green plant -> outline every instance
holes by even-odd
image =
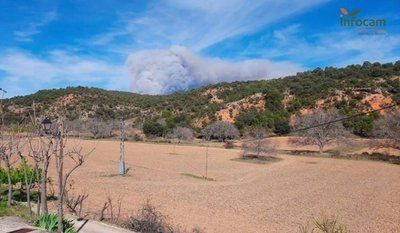
[[[143,125],[143,133],[147,136],[160,136],[164,135],[164,134],[166,130],[164,126],[159,123],[154,121],[148,121],[150,120],[146,121],[145,121]]]
[[[299,233],[318,233],[316,232],[325,233],[348,233],[351,231],[348,231],[344,225],[340,224],[336,218],[320,217],[322,218],[314,219],[313,226],[313,227],[308,223],[304,225],[299,227]]]
[[[43,214],[38,217],[35,223],[35,227],[36,226],[43,229],[54,232],[57,231],[58,227],[58,216],[55,214]],[[64,233],[74,233],[76,232],[74,226],[74,225],[72,220],[64,219],[63,220]]]
[[[0,217],[7,216],[16,216],[20,217],[29,221],[32,221],[31,217],[29,216],[28,209],[26,206],[17,204],[17,205],[8,206],[7,203],[7,201],[0,201]]]

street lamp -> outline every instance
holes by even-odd
[[[46,134],[48,134],[51,128],[52,123],[49,117],[45,117],[43,121],[41,123],[42,128]]]

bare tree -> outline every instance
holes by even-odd
[[[115,122],[111,121],[110,122],[106,122],[100,119],[96,118],[92,119],[89,119],[87,123],[86,124],[87,130],[92,134],[94,139],[110,137],[112,136],[112,131],[114,130],[115,126]]]
[[[0,158],[4,163],[6,167],[7,174],[8,180],[8,200],[7,202],[8,206],[11,206],[12,202],[13,184],[11,170],[12,172],[12,167],[18,160],[22,152],[22,146],[20,138],[17,134],[12,134],[5,137],[2,137],[2,142],[0,146]]]
[[[344,127],[341,121],[332,122],[342,117],[338,113],[337,109],[332,108],[327,110],[320,109],[316,109],[312,114],[299,117],[295,120],[295,128],[296,134],[303,137],[302,139],[298,140],[301,144],[310,145],[317,145],[321,154],[325,146],[331,142],[345,142],[345,140],[350,134]]]
[[[253,128],[250,132],[251,137],[252,135],[252,140],[247,141],[242,144],[243,153],[243,157],[250,156],[254,156],[258,157],[262,154],[266,154],[267,153],[269,154],[274,153],[275,149],[273,145],[265,138],[269,136],[270,132],[271,131],[265,128]]]
[[[69,211],[75,215],[79,217],[85,217],[82,215],[83,209],[83,205],[84,201],[88,198],[88,194],[84,193],[76,195],[73,194],[71,190],[73,185],[72,182],[69,184],[69,188],[66,188],[65,193],[65,204]]]
[[[49,180],[48,175],[48,171],[50,162],[52,157],[56,151],[56,147],[50,135],[35,137],[35,135],[29,135],[28,138],[29,150],[31,151],[27,154],[32,158],[35,167],[40,167],[41,171],[40,175],[37,168],[36,172],[36,176],[40,176],[39,190],[40,196],[38,199],[38,205],[37,214],[43,213],[44,214],[48,214],[47,193],[47,185]]]
[[[115,204],[114,202],[110,195],[109,195],[102,208],[100,212],[99,222],[100,221],[106,220],[112,223],[118,223],[120,218],[122,201],[121,198],[118,198]]]
[[[202,131],[202,135],[208,140],[215,138],[219,140],[220,141],[224,141],[227,139],[233,139],[239,136],[239,132],[237,128],[232,124],[228,122],[224,121],[217,121],[205,127]]]
[[[27,203],[30,217],[31,216],[32,216],[31,194],[31,190],[34,180],[37,184],[40,178],[37,176],[38,170],[38,162],[33,157],[34,162],[34,166],[31,169],[28,163],[28,161],[27,157],[29,157],[30,157],[30,152],[28,152],[28,156],[24,156],[20,153],[21,164],[23,172],[24,177],[23,177],[25,185],[26,192],[27,198]]]
[[[51,142],[55,147],[54,155],[56,164],[57,178],[57,196],[58,228],[58,232],[63,232],[63,221],[64,213],[63,206],[65,202],[64,200],[68,181],[73,172],[78,168],[83,165],[87,156],[94,150],[94,148],[86,152],[83,151],[83,147],[79,145],[75,145],[71,147],[67,148],[66,146],[67,142],[67,132],[64,126],[64,122],[62,118],[59,118],[56,126],[51,138]],[[66,158],[72,160],[73,164],[69,169],[64,169],[64,162]]]
[[[395,110],[391,112],[390,112],[374,122],[374,126],[373,133],[374,136],[386,139],[390,139],[388,141],[384,142],[382,146],[392,147],[396,149],[400,149],[400,110]]]
[[[74,119],[76,120],[67,121],[65,122],[65,126],[68,130],[69,131],[81,132],[81,131],[85,130],[86,126],[85,122],[82,121],[78,119]]]
[[[41,175],[39,172],[39,166],[42,162],[42,153],[40,148],[39,150],[40,144],[33,142],[34,139],[33,139],[32,135],[28,135],[28,145],[29,149],[28,153],[28,157],[30,157],[34,164],[34,173],[35,178],[32,178],[29,182],[29,187],[30,189],[32,183],[32,179],[36,179],[38,181],[38,185],[39,195],[37,199],[37,207],[36,214],[40,216],[41,200],[41,195],[42,191],[41,186]],[[29,211],[31,212],[31,209],[30,196],[28,202]],[[43,168],[42,170],[42,175],[43,173]]]
[[[174,138],[178,139],[179,144],[182,141],[189,141],[193,140],[194,136],[193,137],[193,132],[190,128],[184,127],[178,127],[174,128],[171,136]]]
[[[192,129],[186,127],[182,127],[178,126],[179,127],[174,128],[172,132],[168,134],[167,133],[167,138],[174,139],[178,140],[178,143],[181,143],[181,141],[192,141],[194,137]],[[173,143],[173,154],[175,154],[176,148],[175,143]]]

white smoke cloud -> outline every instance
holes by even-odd
[[[207,58],[196,55],[184,47],[178,46],[174,46],[167,50],[150,50],[142,51],[130,54],[126,63],[129,70],[132,76],[131,89],[134,92],[144,94],[167,94],[179,91],[182,91],[201,86],[223,82],[269,79],[293,74],[305,68],[295,64],[284,62],[273,62],[266,60],[249,60],[237,62],[232,62],[226,61],[216,58]]]

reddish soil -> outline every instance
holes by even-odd
[[[126,142],[126,165],[132,169],[127,177],[117,176],[119,145],[118,141],[98,141],[95,149],[86,162],[73,176],[77,192],[85,191],[90,195],[86,205],[92,213],[97,213],[109,194],[115,199],[119,197],[123,199],[123,212],[125,216],[132,214],[148,199],[175,224],[188,229],[198,226],[210,232],[297,232],[299,225],[322,215],[335,216],[353,232],[400,232],[400,166],[381,162],[279,155],[282,160],[264,165],[231,160],[239,156],[240,151],[234,149],[210,148],[208,176],[216,181],[205,181],[180,174],[187,173],[202,176],[205,169],[205,147],[193,146],[176,146]],[[92,141],[83,141],[83,147],[90,148],[96,143]],[[76,142],[71,139],[70,144]]]

